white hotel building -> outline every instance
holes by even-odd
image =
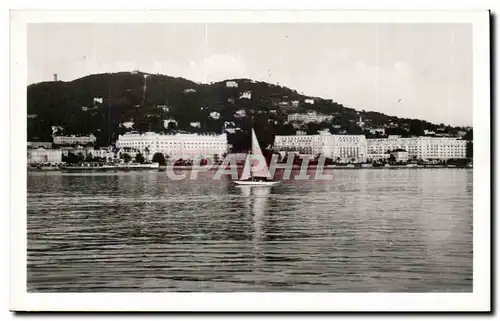
[[[327,136],[328,135],[275,135],[274,147],[276,151],[293,152],[297,152],[300,154],[324,154],[331,153],[332,149],[331,142],[327,137],[331,137],[331,135]]]
[[[77,136],[73,135],[69,136],[53,136],[53,143],[57,145],[72,145],[77,144],[84,145],[88,143],[95,143],[96,139],[96,137],[92,134],[88,135],[90,136]]]
[[[130,132],[123,135],[119,135],[116,145],[117,149],[126,147],[136,149],[145,154],[148,149],[150,156],[157,152],[170,156],[171,159],[193,159],[197,157],[212,158],[216,155],[220,157],[228,151],[228,144],[226,134],[217,135],[209,134],[159,134],[152,132],[140,133],[134,132]]]
[[[333,119],[334,116],[330,115],[324,115],[311,112],[312,113],[296,113],[288,115],[287,119],[289,123],[290,122],[295,121],[299,121],[305,123],[310,123],[315,122],[317,123]]]
[[[438,137],[425,137],[425,136],[405,138],[395,135],[391,135],[387,138],[371,139],[367,140],[368,157],[372,154],[382,154],[395,149],[403,149],[407,151],[409,158],[426,159],[466,159],[466,141],[454,138]]]
[[[417,137],[403,138],[399,136],[389,136],[388,138],[370,139],[366,139],[364,135],[333,135],[323,134],[319,135],[276,136],[274,146],[277,151],[282,151],[297,152],[301,154],[322,154],[329,158],[336,159],[340,158],[341,161],[351,161],[354,157],[355,161],[376,160],[389,157],[388,151],[392,151],[398,149],[403,149],[408,153],[408,157],[426,160],[439,159],[466,159],[466,141],[453,138],[427,137]]]
[[[301,154],[310,154],[315,155],[320,154],[333,159],[339,158],[344,161],[348,161],[354,158],[357,161],[364,161],[366,152],[366,139],[364,135],[340,135],[323,134],[319,135],[276,135],[274,146],[277,151],[297,152]]]
[[[58,149],[46,149],[42,147],[35,149],[27,149],[27,162],[30,164],[43,163],[58,164],[62,162],[62,150]]]

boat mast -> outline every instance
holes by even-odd
[[[250,165],[249,163],[250,168],[250,172],[251,180],[253,181],[254,179],[252,169],[252,162],[253,140],[253,125],[252,123],[251,131],[251,144],[249,152],[250,158],[249,156],[250,161]],[[253,116],[252,118],[252,122],[253,122]]]

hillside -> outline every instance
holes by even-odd
[[[228,87],[225,81],[208,84],[200,84],[184,79],[155,74],[146,74],[139,72],[119,72],[121,73],[91,75],[68,82],[46,82],[30,85],[27,90],[28,140],[41,141],[51,141],[52,127],[57,125],[59,134],[93,134],[97,136],[97,144],[105,147],[116,139],[118,134],[133,130],[142,131],[164,131],[183,130],[191,132],[208,132],[221,133],[224,129],[225,122],[234,122],[234,126],[242,130],[228,135],[229,142],[234,145],[235,151],[243,150],[249,146],[249,128],[253,125],[264,147],[274,142],[274,134],[295,134],[298,125],[286,124],[288,114],[312,111],[335,116],[332,120],[324,123],[303,125],[300,129],[310,134],[314,134],[321,129],[328,128],[333,133],[339,132],[351,134],[359,134],[364,132],[356,124],[361,114],[366,128],[386,127],[386,134],[421,135],[424,129],[433,130],[439,129],[450,133],[460,129],[413,119],[405,119],[374,112],[358,111],[331,100],[301,95],[295,90],[262,82],[257,82],[247,79],[231,79],[237,83],[238,87]],[[172,124],[165,128],[164,119],[176,119],[177,127]],[[242,93],[251,91],[251,97],[241,97]],[[304,100],[314,98],[314,104],[308,104]],[[199,127],[190,126],[192,122],[200,122]],[[210,117],[213,112],[219,113],[220,117]],[[244,116],[236,113],[245,110]],[[125,124],[133,121],[133,126]]]

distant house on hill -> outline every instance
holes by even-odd
[[[220,118],[220,113],[213,111],[215,112],[211,112],[210,115],[210,116],[212,119],[216,119],[216,120]]]
[[[374,135],[378,134],[383,135],[385,135],[385,128],[381,127],[383,128],[370,128],[368,129],[371,134]]]
[[[251,95],[252,95],[251,91],[244,91],[240,96],[239,98],[242,99],[251,99]]]
[[[238,88],[238,83],[235,81],[226,81],[226,87],[229,88]]]
[[[241,118],[246,116],[246,111],[243,109],[239,109],[241,110],[236,111],[234,115],[235,118]]]
[[[164,128],[168,129],[170,123],[172,123],[176,125],[176,127],[178,123],[177,122],[175,119],[167,119],[165,120],[164,121]]]
[[[134,124],[134,122],[130,121],[126,122],[124,122],[120,124],[121,127],[128,128],[128,129],[133,128]]]
[[[224,128],[233,127],[235,126],[235,122],[231,121],[225,121],[224,124]]]
[[[303,101],[307,104],[314,104],[314,99],[306,99]]]
[[[168,105],[157,105],[156,107],[161,109],[166,112],[169,112],[170,109],[168,109],[170,108],[166,106]]]

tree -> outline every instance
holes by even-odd
[[[166,165],[166,160],[165,156],[161,153],[158,152],[153,155],[152,162],[157,163],[159,163],[160,166],[162,166]]]
[[[414,119],[410,121],[409,130],[410,130],[410,134],[416,136],[423,136],[424,134],[424,126],[421,120],[418,120]]]
[[[83,162],[85,159],[85,157],[82,152],[79,152],[77,156],[77,162]]]
[[[62,159],[64,161],[67,163],[72,164],[74,164],[78,162],[78,156],[71,152],[69,152],[67,156]]]
[[[396,160],[396,158],[392,153],[389,157],[389,161],[391,162],[395,162]]]
[[[125,154],[122,154],[121,158],[127,163],[129,163],[130,162],[132,157],[127,153],[123,153]]]
[[[177,124],[174,122],[169,122],[167,128],[168,131],[172,131],[177,130]]]
[[[140,153],[138,153],[137,155],[136,153],[135,161],[141,164],[142,164],[146,161],[145,160],[144,156]]]
[[[473,143],[472,141],[468,141],[466,145],[466,157],[469,158],[473,158]]]
[[[473,140],[473,130],[471,129],[469,130],[468,130],[466,134],[463,138],[464,140],[471,141]]]
[[[87,162],[92,162],[94,159],[92,155],[92,153],[91,155],[90,153],[86,155],[85,160]]]

